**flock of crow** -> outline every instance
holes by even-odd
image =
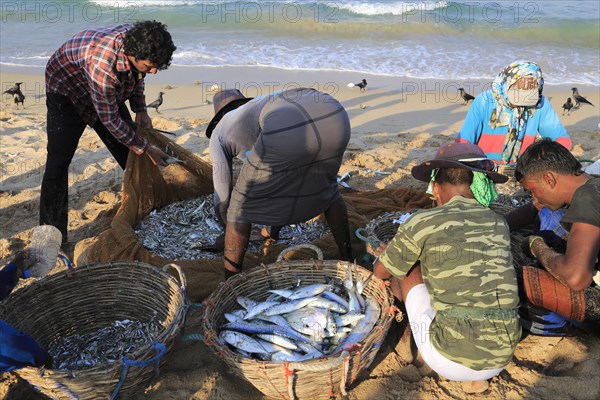
[[[584,97],[580,95],[577,88],[571,88],[573,94],[573,98],[576,100],[574,104],[571,97],[567,98],[567,101],[563,104],[562,108],[563,110],[562,114],[563,116],[566,110],[567,115],[569,115],[572,108],[578,109],[582,103],[588,104],[594,106],[593,104]],[[466,105],[470,101],[474,100],[475,97],[467,93],[462,87],[458,89],[461,97],[464,101],[463,105]]]
[[[158,114],[159,113],[158,108],[162,105],[164,92],[159,92],[158,97],[152,102],[146,105],[147,108],[154,108]],[[362,81],[358,83],[350,83],[346,86],[351,87],[358,87],[362,93],[366,90],[367,83],[366,79],[362,79]],[[210,101],[206,103],[210,104]]]
[[[571,97],[567,98],[567,101],[562,105],[563,112],[562,114],[563,116],[566,110],[568,116],[572,108],[578,109],[582,103],[588,104],[594,106],[593,104],[584,97],[580,95],[577,88],[573,86],[572,91],[572,95],[575,102],[574,104]],[[475,97],[465,91],[463,87],[458,89],[460,95],[464,102],[463,105],[467,105],[469,101],[473,101]],[[362,81],[358,83],[350,83],[346,86],[351,87],[359,87],[362,93],[366,90],[367,83],[366,79],[362,79]]]
[[[573,107],[578,108],[580,107],[581,103],[589,104],[590,105],[594,106],[593,104],[584,97],[580,95],[577,88],[573,87],[572,89],[573,93],[573,97],[575,100],[575,104],[573,105],[572,99],[569,97],[565,103],[563,105],[563,111],[562,115],[564,115],[564,112],[567,111],[567,115],[570,115],[570,111]]]
[[[580,107],[582,102],[583,103],[595,106],[584,97],[580,95],[577,88],[573,86],[572,90],[572,95],[575,102],[574,104],[570,96],[561,108],[563,109],[562,116],[566,111],[569,116],[572,108],[576,109]],[[8,94],[12,95],[17,108],[18,109],[20,103],[24,108],[24,103],[25,97],[21,90],[21,86],[23,82],[16,82],[13,87],[3,92],[3,94]],[[157,99],[151,103],[147,104],[147,108],[154,108],[158,114],[159,113],[158,108],[162,105],[164,92],[159,92]],[[459,88],[458,90],[464,102],[463,105],[467,105],[469,101],[475,100],[475,97],[465,91],[464,88]],[[358,83],[349,83],[347,87],[358,87],[362,93],[366,90],[367,83],[366,79],[362,79],[362,81]]]

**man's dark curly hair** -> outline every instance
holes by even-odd
[[[437,173],[434,181],[440,184],[462,185],[466,184],[471,185],[473,181],[473,172],[465,168],[440,168]]]
[[[139,60],[149,60],[160,70],[166,69],[170,64],[173,52],[177,49],[175,46],[165,24],[155,21],[139,21],[134,24],[133,28],[127,31],[124,37],[124,53]]]
[[[541,140],[537,141],[530,145],[518,159],[514,175],[517,181],[522,182],[525,178],[532,177],[545,171],[550,171],[566,175],[572,175],[574,176],[582,174],[582,164],[574,157],[570,151],[560,144],[548,138],[544,138]]]

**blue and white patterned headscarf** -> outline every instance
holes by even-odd
[[[501,71],[492,84],[492,92],[497,104],[490,118],[489,125],[494,129],[501,120],[502,113],[506,113],[510,116],[509,131],[505,139],[504,147],[502,155],[502,161],[507,164],[515,163],[520,152],[522,142],[522,138],[519,140],[520,133],[524,131],[526,126],[527,121],[535,112],[541,101],[544,81],[540,67],[535,62],[514,62]],[[540,100],[536,106],[532,107],[514,106],[510,103],[507,93],[509,89],[516,81],[525,76],[532,76],[537,80]]]

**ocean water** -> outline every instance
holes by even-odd
[[[507,64],[516,60],[529,60],[539,62],[548,84],[570,83],[600,85],[600,4],[597,0],[489,1],[330,1],[301,0],[245,1],[204,1],[200,0],[164,1],[147,0],[135,1],[99,0],[77,1],[4,1],[0,2],[0,65],[43,66],[51,54],[71,35],[86,28],[152,19],[166,23],[177,47],[172,64],[188,66],[270,66],[284,69],[349,71],[399,77],[465,80],[472,79],[492,79]]]

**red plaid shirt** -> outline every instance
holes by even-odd
[[[148,145],[120,116],[118,110],[120,104],[128,100],[133,112],[146,111],[143,75],[133,72],[126,56],[123,51],[123,38],[126,31],[133,27],[129,24],[122,25],[106,27],[83,31],[75,35],[60,47],[49,60],[46,67],[46,92],[63,95],[71,99],[80,116],[88,125],[93,126],[98,119],[120,142],[138,154],[144,153]]]

